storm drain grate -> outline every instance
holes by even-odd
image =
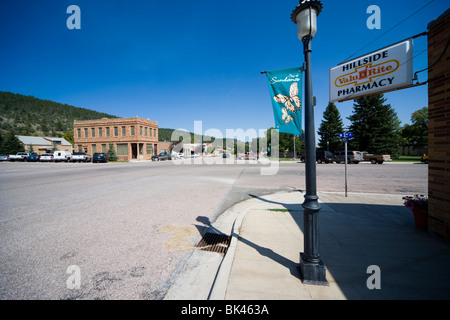
[[[227,250],[231,240],[231,236],[225,235],[226,234],[205,233],[202,238],[196,246],[197,247],[201,250],[206,251],[214,252],[222,254],[225,254]]]

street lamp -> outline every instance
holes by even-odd
[[[302,206],[304,209],[304,252],[300,254],[300,264],[299,269],[301,277],[303,283],[315,285],[328,285],[325,267],[319,253],[319,217],[320,205],[318,201],[316,179],[316,153],[315,132],[313,102],[312,77],[310,57],[311,53],[311,42],[317,31],[317,17],[320,13],[323,7],[321,1],[311,0],[301,0],[299,4],[291,15],[291,20],[297,24],[297,30],[298,38],[303,42],[305,61],[304,67],[305,75],[305,171],[306,190],[305,200]]]

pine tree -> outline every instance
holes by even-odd
[[[107,151],[107,157],[108,161],[117,161],[117,156],[112,143],[109,144],[109,149]]]
[[[19,152],[24,152],[25,148],[21,141],[16,137],[14,132],[12,131],[8,131],[8,133],[4,136],[1,147],[0,153],[3,154],[15,154]]]
[[[334,103],[329,103],[323,115],[324,121],[323,119],[320,127],[318,131],[318,135],[320,136],[319,143],[319,148],[323,150],[328,150],[335,154],[341,144],[338,135],[343,132],[343,123],[338,109]]]
[[[350,147],[354,150],[365,151],[375,154],[389,154],[394,158],[398,157],[400,138],[400,122],[395,111],[391,108],[390,104],[385,104],[386,100],[383,94],[378,94],[354,100],[354,110],[352,115],[348,118],[352,123],[348,130],[353,133],[353,139],[350,143]]]

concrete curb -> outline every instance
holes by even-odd
[[[236,249],[240,234],[240,230],[244,219],[248,212],[256,207],[262,202],[257,199],[250,199],[236,204],[223,213],[234,212],[238,214],[233,224],[231,232],[232,238],[228,250],[221,263],[218,270],[209,295],[207,300],[225,300],[230,276],[235,257]],[[380,196],[387,196],[383,194],[349,192],[348,196],[355,195]],[[291,193],[293,191],[282,191],[280,192],[276,192],[262,197],[262,198],[271,197],[275,195],[283,195]],[[323,210],[329,210],[334,211],[333,209],[328,207],[325,202],[319,200]],[[343,196],[345,192],[320,192],[324,194],[331,194]],[[391,195],[397,197],[400,195]]]
[[[236,211],[238,215],[233,223],[231,235],[232,238],[226,254],[222,261],[216,276],[215,280],[212,285],[208,300],[225,300],[229,279],[235,255],[236,249],[240,234],[240,230],[243,221],[248,212],[261,202],[257,199],[249,199],[247,200],[236,204],[223,213],[225,214],[229,211]],[[293,191],[282,191],[280,192],[275,192],[271,194],[262,197],[270,197],[276,195],[291,193]]]
[[[251,207],[248,207],[247,209],[240,213],[233,224],[230,244],[227,250],[227,252],[220,266],[214,282],[212,286],[210,294],[207,300],[225,300],[228,283],[229,278],[234,259],[237,244],[239,236],[239,230],[242,224],[243,219]],[[246,201],[252,201],[252,199]]]

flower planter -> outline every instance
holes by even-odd
[[[414,210],[413,211],[414,219],[416,228],[426,231],[428,226],[428,214],[426,210],[420,209],[416,209]]]

